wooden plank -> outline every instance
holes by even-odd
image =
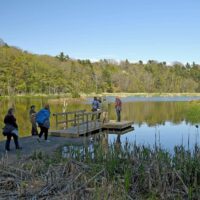
[[[50,135],[55,136],[68,137],[73,136],[71,137],[76,137],[87,134],[87,133],[100,130],[102,127],[102,123],[100,122],[90,122],[88,123],[82,124],[78,127],[79,126],[74,126],[66,129],[58,130],[50,130],[49,133]]]
[[[86,135],[88,133],[96,131],[100,131],[101,129],[112,130],[121,130],[128,129],[127,131],[131,130],[133,122],[131,121],[125,121],[119,122],[113,121],[103,124],[101,122],[97,121],[93,121],[87,123],[79,124],[79,126],[73,126],[66,129],[58,130],[52,130],[50,131],[50,135],[54,136],[69,137],[77,137],[82,135]]]

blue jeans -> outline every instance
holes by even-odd
[[[12,133],[8,133],[10,134],[7,134],[7,138],[5,146],[5,149],[9,151],[10,149],[10,142],[12,137],[13,137],[16,149],[20,148],[19,147],[18,138],[18,136]]]

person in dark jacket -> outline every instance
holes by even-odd
[[[92,112],[93,112],[97,111],[100,107],[100,104],[98,99],[96,98],[98,97],[94,97],[92,104]]]
[[[99,110],[100,108],[100,104],[97,98],[98,97],[94,97],[92,104],[92,112],[95,112]],[[92,120],[94,120],[94,115],[95,117],[94,113],[92,116]],[[98,119],[98,116],[97,117]]]
[[[42,109],[37,113],[36,117],[36,121],[38,124],[40,128],[39,138],[38,140],[40,143],[40,138],[41,138],[44,132],[44,138],[46,142],[51,142],[48,139],[48,130],[50,127],[50,111],[49,104],[46,104],[43,109]]]
[[[35,105],[32,105],[29,112],[30,121],[32,125],[32,129],[31,132],[32,136],[37,135],[38,135],[38,133],[36,121],[35,119],[36,117]]]
[[[16,119],[14,115],[14,108],[10,108],[7,113],[7,114],[4,119],[5,126],[9,126],[13,128],[10,129],[10,132],[6,134],[7,140],[6,139],[5,149],[8,151],[10,151],[10,142],[12,137],[13,137],[16,149],[23,149],[19,146],[18,137],[18,126],[16,122]]]

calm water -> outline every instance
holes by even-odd
[[[123,104],[122,119],[125,120],[134,120],[134,131],[131,131],[122,135],[113,133],[109,133],[101,139],[104,143],[116,142],[123,145],[126,141],[153,146],[155,143],[159,144],[164,148],[171,150],[176,145],[182,144],[187,147],[192,148],[195,142],[199,143],[199,129],[194,125],[200,124],[200,119],[195,119],[188,114],[188,110],[194,105],[189,101],[194,100],[200,100],[200,97],[148,97],[150,98],[142,97],[127,97],[122,99]],[[36,110],[40,109],[44,103],[49,102],[51,109],[51,113],[76,110],[82,109],[91,110],[91,106],[90,106],[92,99],[90,98],[85,101],[71,101],[62,99],[36,98],[9,98],[7,99],[0,99],[0,128],[3,128],[3,119],[9,107],[14,106],[16,110],[15,114],[18,122],[21,136],[26,136],[30,135],[31,125],[29,121],[29,109],[32,104],[36,105]],[[108,97],[109,105],[109,119],[115,119],[114,102],[114,97]],[[51,116],[51,128],[55,129],[55,120],[53,116]],[[4,136],[0,135],[0,139],[2,140]]]
[[[150,127],[145,123],[139,126],[138,124],[134,125],[135,129],[135,130],[128,133],[122,135],[112,134],[109,135],[108,140],[111,143],[118,143],[123,146],[125,145],[127,141],[131,143],[135,143],[141,145],[151,146],[152,147],[156,145],[168,150],[171,152],[173,151],[175,145],[184,145],[187,149],[192,149],[196,142],[199,146],[200,144],[199,135],[199,131],[195,126],[190,124],[186,124],[185,121],[184,121],[179,124],[174,124],[170,122],[167,122],[163,125],[158,125],[151,127]]]

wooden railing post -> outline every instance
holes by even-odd
[[[82,123],[84,123],[84,112],[82,112]]]
[[[88,119],[88,114],[86,114],[86,129],[88,133],[88,124],[89,126],[88,122],[89,124]]]
[[[68,128],[68,114],[66,112],[66,128]]]
[[[55,114],[56,118],[56,130],[58,127],[58,116],[56,115]]]
[[[96,129],[96,124],[98,116],[98,110],[95,115],[95,127]]]
[[[77,116],[79,117],[75,120],[79,121],[77,123],[78,133],[79,135],[79,131],[80,127],[79,127],[80,125],[79,120],[80,116],[78,115],[76,115],[77,118]]]

